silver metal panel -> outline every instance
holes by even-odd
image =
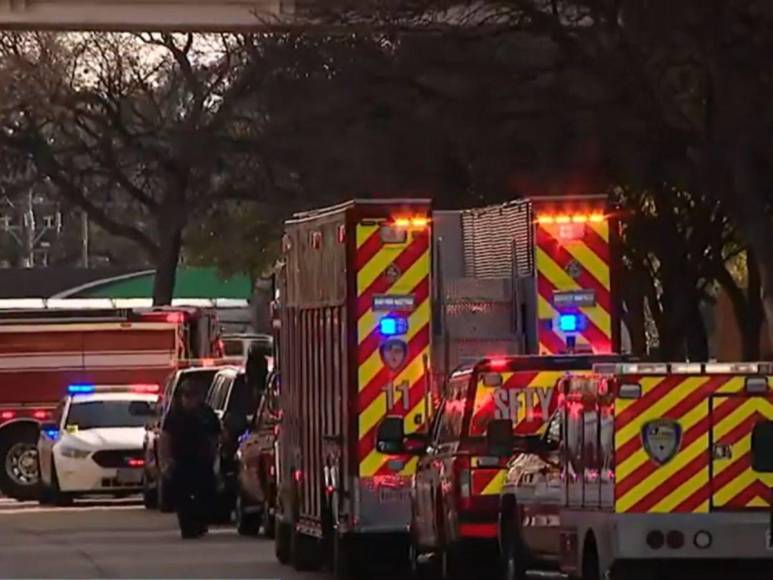
[[[384,503],[379,500],[379,490],[375,487],[362,480],[358,480],[359,497],[355,529],[360,532],[379,533],[408,532],[411,518],[410,489],[410,481],[407,477],[402,490],[405,496],[405,501],[392,501]]]

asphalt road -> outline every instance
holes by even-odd
[[[135,502],[77,502],[73,507],[46,507],[0,498],[0,578],[241,578],[299,580],[330,580],[327,574],[301,574],[277,563],[273,553],[273,542],[263,539],[240,537],[232,528],[214,528],[206,538],[181,541],[174,516],[147,511]]]

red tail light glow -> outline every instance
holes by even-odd
[[[131,392],[137,393],[150,394],[157,394],[160,390],[160,386],[157,384],[135,384],[130,387]]]
[[[4,420],[8,420],[12,419],[16,416],[16,412],[14,411],[2,411],[4,412],[0,412],[0,419]]]
[[[184,315],[179,312],[173,312],[166,315],[166,321],[169,323],[178,324],[184,322]]]
[[[46,411],[39,411],[41,410],[33,412],[33,418],[42,420],[43,419],[47,418],[50,414]]]
[[[130,467],[136,468],[139,467],[143,467],[145,464],[144,460],[140,458],[132,458],[128,459],[127,464]]]

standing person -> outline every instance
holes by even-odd
[[[215,481],[213,469],[220,431],[220,423],[216,414],[204,401],[203,393],[191,383],[185,383],[179,387],[182,389],[180,403],[169,412],[163,425],[160,445],[171,484],[171,493],[176,510],[182,538],[195,538],[206,534],[209,516],[215,502]]]

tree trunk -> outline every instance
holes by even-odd
[[[169,232],[162,236],[160,250],[156,262],[156,272],[154,280],[153,295],[153,302],[154,306],[171,305],[174,294],[177,268],[182,246],[182,230],[179,228],[174,231]]]

